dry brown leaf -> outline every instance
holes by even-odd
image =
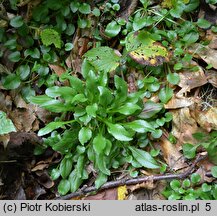
[[[173,113],[172,129],[172,133],[178,140],[180,144],[187,143],[196,143],[196,141],[192,136],[192,134],[198,132],[199,130],[197,123],[193,117],[191,116],[190,109],[187,107],[184,108],[176,110],[171,110],[172,115]]]
[[[209,48],[213,49],[217,49],[217,34],[215,33],[210,29],[206,31],[206,36],[209,41],[210,39],[210,42],[208,46],[209,46]]]
[[[185,162],[184,161],[183,155],[180,153],[176,146],[169,141],[165,135],[163,135],[160,140],[160,144],[163,154],[164,159],[168,165],[170,169],[176,171],[185,168],[187,166]]]
[[[167,104],[164,104],[164,108],[167,109],[175,109],[180,108],[187,107],[193,104],[194,102],[194,98],[188,97],[190,98],[185,97],[181,98],[176,98],[174,95],[169,101]]]
[[[92,195],[84,197],[83,200],[117,200],[118,195],[117,194],[117,188],[113,188],[111,189],[107,189],[100,192],[95,195]]]
[[[212,107],[207,110],[205,111],[200,111],[196,109],[195,112],[195,118],[198,124],[204,129],[208,132],[210,132],[212,130],[217,130],[217,107]]]
[[[40,170],[44,170],[44,169],[49,167],[49,164],[45,163],[41,164],[43,163],[39,164],[36,164],[36,166],[30,170],[33,172]]]
[[[179,86],[182,88],[177,94],[178,97],[182,96],[184,93],[189,92],[190,92],[190,90],[195,88],[198,87],[202,86],[207,83],[207,79],[204,73],[202,68],[198,66],[199,68],[199,70],[194,72],[186,71],[181,72],[183,73],[179,73],[180,81],[178,85]]]
[[[49,64],[50,69],[52,69],[57,75],[59,77],[64,73],[65,73],[66,70],[61,66],[59,65]]]
[[[13,122],[18,131],[23,131],[28,132],[32,130],[34,121],[36,120],[36,117],[33,111],[34,110],[28,109],[17,109],[10,113],[10,118]]]
[[[203,46],[202,44],[198,44],[198,43],[193,46],[192,47],[190,51],[197,54],[204,61],[208,64],[211,64],[216,70],[217,68],[217,60],[216,62],[217,56],[217,50],[212,49],[208,46]]]
[[[216,88],[217,88],[217,71],[213,70],[208,70],[207,72],[206,70],[206,74],[208,82],[211,84]]]

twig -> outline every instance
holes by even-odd
[[[76,192],[68,194],[68,195],[57,197],[54,199],[59,200],[67,200],[72,198],[75,197],[83,196],[84,195],[91,192],[97,192],[106,189],[114,188],[119,186],[126,185],[134,185],[139,184],[150,181],[170,180],[171,179],[183,179],[189,176],[194,170],[197,164],[198,163],[203,160],[207,157],[207,154],[203,155],[199,154],[188,170],[182,173],[176,174],[155,175],[148,176],[135,178],[131,179],[124,179],[108,182],[103,185],[102,185],[100,189],[98,189],[94,186],[88,187],[81,189]]]

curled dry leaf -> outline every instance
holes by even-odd
[[[216,89],[217,87],[217,71],[213,70],[209,70],[205,72],[208,82],[214,86]]]
[[[192,134],[198,132],[199,130],[197,123],[193,117],[191,116],[190,109],[187,107],[184,108],[175,110],[171,110],[172,115],[173,113],[172,129],[172,133],[178,140],[180,144],[187,143],[196,143],[196,141],[192,136]]]
[[[198,44],[198,43],[193,46],[192,46],[190,51],[197,54],[200,58],[208,64],[210,64],[214,67],[213,68],[217,69],[217,60],[216,62],[217,56],[217,50],[212,49],[208,46],[203,46],[202,44]]]
[[[66,71],[63,67],[59,65],[49,64],[50,69],[52,69],[57,75],[59,77]]]
[[[198,124],[204,129],[208,132],[210,132],[212,130],[217,130],[217,107],[213,107],[209,108],[209,109],[205,111],[201,111],[196,109],[195,112],[195,117],[197,118],[195,118]]]
[[[180,79],[180,81],[178,85],[179,86],[182,88],[177,94],[178,97],[182,97],[183,94],[187,92],[190,92],[190,90],[195,88],[198,87],[202,86],[207,83],[207,79],[204,73],[202,68],[198,66],[199,70],[194,72],[186,71],[181,72],[183,73],[179,73]]]
[[[164,134],[163,135],[160,140],[160,144],[163,154],[164,159],[169,167],[170,170],[174,170],[174,171],[182,169],[186,167],[187,166],[182,155],[174,144],[171,143]]]
[[[167,109],[175,109],[180,108],[187,107],[193,104],[194,102],[194,98],[188,97],[190,98],[185,97],[181,98],[176,98],[174,95],[169,101],[168,103],[164,105],[164,108]]]
[[[213,49],[217,49],[217,34],[213,32],[213,31],[209,29],[210,30],[205,31],[207,32],[206,35],[207,39],[211,41],[210,42],[208,46],[209,46],[209,48]]]

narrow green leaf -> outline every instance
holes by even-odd
[[[72,171],[69,177],[70,187],[71,192],[73,192],[77,191],[78,187],[79,188],[83,181],[82,178],[78,178],[77,174],[77,170],[76,169]]]
[[[52,122],[48,123],[45,127],[39,130],[38,135],[39,136],[43,136],[53,131],[54,130],[59,128],[66,124],[72,123],[73,119],[72,121],[58,122]]]
[[[154,169],[159,168],[159,165],[158,167],[157,163],[153,157],[147,152],[136,148],[131,146],[127,147],[130,149],[133,155],[133,156],[135,159],[137,161],[143,166],[147,168]]]
[[[107,175],[110,175],[110,171],[107,167],[106,158],[107,157],[102,154],[99,155],[96,155],[96,162],[98,169],[102,172]]]
[[[101,172],[100,172],[97,177],[95,181],[95,187],[98,189],[104,184],[107,182],[107,177],[108,179],[107,175]]]
[[[112,111],[118,112],[125,115],[132,115],[136,111],[142,108],[136,104],[132,103],[127,103],[122,106]]]
[[[61,174],[59,169],[52,169],[51,174],[52,181],[53,180],[57,180],[60,176]]]
[[[59,184],[58,187],[58,192],[62,195],[66,195],[70,190],[70,182],[66,179],[62,179]]]
[[[152,101],[147,101],[144,105],[144,107],[142,111],[139,115],[139,117],[143,119],[147,119],[152,117],[156,114],[162,110],[163,106],[162,104],[156,103]]]
[[[102,86],[98,86],[98,89],[100,93],[99,102],[102,106],[106,107],[112,102],[113,98],[113,96],[111,92],[108,88]]]
[[[151,124],[144,120],[137,120],[127,123],[123,124],[135,131],[139,133],[142,133],[154,131],[155,129]]]
[[[114,137],[118,140],[123,141],[128,141],[132,140],[132,136],[131,138],[130,135],[126,129],[122,126],[119,124],[114,124],[108,123],[108,132]]]
[[[71,172],[72,168],[73,163],[72,165],[73,160],[72,162],[72,157],[67,158],[66,155],[62,161],[61,161],[59,170],[60,170],[61,175],[63,179],[67,178]]]

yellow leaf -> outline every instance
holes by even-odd
[[[127,193],[127,189],[126,185],[122,186],[119,186],[118,189],[118,200],[125,200],[126,198],[126,196],[128,192]]]

